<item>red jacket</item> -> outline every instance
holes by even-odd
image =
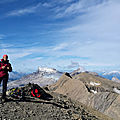
[[[11,63],[10,65],[9,60],[5,61],[2,59],[1,58],[0,67],[0,77],[8,76],[8,72],[11,72],[12,70]],[[5,69],[2,69],[3,66],[5,66]],[[11,69],[7,70],[7,68],[8,67]]]

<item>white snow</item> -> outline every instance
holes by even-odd
[[[105,73],[102,75],[106,75],[115,74],[120,74],[120,71],[110,71],[112,72]]]
[[[56,73],[58,71],[56,69],[44,67],[39,67],[38,70],[39,72],[43,72],[52,73]]]
[[[95,86],[99,86],[100,84],[101,83],[92,82],[91,80],[90,85]]]
[[[89,90],[93,93],[96,94],[98,92],[94,90]]]
[[[115,88],[112,90],[118,94],[120,94],[120,90],[119,90],[116,88]]]

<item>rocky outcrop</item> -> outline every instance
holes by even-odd
[[[104,113],[112,104],[116,99],[118,96],[118,94],[107,92],[97,92],[99,93],[92,95],[90,98],[90,102],[89,100],[88,105],[92,106],[94,108],[99,111]]]
[[[106,109],[104,113],[110,116],[116,120],[120,120],[120,95],[116,97],[116,98],[108,109],[107,110]]]
[[[54,84],[50,86],[49,85],[49,89],[55,91],[53,92],[57,92],[57,93],[66,95],[71,98],[75,100],[78,100],[83,103],[87,103],[87,99],[90,94],[87,89],[85,85],[79,80],[71,79],[73,78],[69,77],[71,75],[67,75],[65,74],[67,73],[63,74],[61,78],[60,77],[59,81]]]
[[[118,88],[120,85],[120,84],[117,83],[107,79],[103,78],[99,76],[97,76],[87,73],[83,72],[85,73],[80,73],[80,74],[73,77],[73,79],[79,80],[83,82],[86,86],[91,85],[90,82],[91,83],[100,84],[98,85],[92,85],[93,86],[101,88],[100,87],[105,90],[102,92],[106,92],[104,91],[109,92],[114,92],[113,89],[114,88]]]
[[[83,72],[83,73],[78,74],[74,76],[72,76],[72,78],[69,77],[64,74],[61,77],[56,83],[48,87],[52,90],[58,93],[66,95],[71,98],[75,100],[79,101],[107,115],[108,115],[113,118],[117,120],[118,119],[120,119],[120,110],[119,102],[119,97],[120,95],[118,94],[120,86],[120,84],[117,83],[103,78],[99,76],[94,75],[90,73]],[[117,112],[112,112],[113,110]],[[116,90],[118,91],[115,91]]]

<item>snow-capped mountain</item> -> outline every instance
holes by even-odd
[[[98,73],[100,76],[110,80],[114,80],[114,78],[115,78],[119,79],[116,81],[120,80],[120,71],[113,71],[109,72],[100,72]]]
[[[109,72],[108,73],[106,72],[102,74],[104,75],[112,75],[119,74],[120,76],[120,71],[113,71]]]
[[[57,80],[58,80],[63,73],[64,72],[57,71],[56,69],[52,68],[42,67],[38,67],[38,73],[40,74],[45,78],[51,78]]]
[[[55,73],[59,72],[55,69],[53,68],[42,67],[38,67],[38,72],[42,72],[50,74]]]
[[[8,88],[23,86],[26,84],[30,83],[29,82],[31,83],[35,83],[41,86],[49,85],[54,83],[60,78],[63,73],[64,72],[60,72],[55,69],[52,68],[48,68],[46,67],[47,68],[43,67],[45,68],[39,67],[37,71],[30,74],[28,74],[24,76],[19,79],[11,81],[9,81],[8,86]]]

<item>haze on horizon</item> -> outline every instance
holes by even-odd
[[[120,70],[120,54],[119,56],[120,48],[120,0],[58,0],[0,0],[0,57],[2,58],[3,54],[8,54],[11,62],[15,71],[26,72],[37,70],[38,66],[45,66],[55,68],[59,70],[65,69],[71,69],[76,68],[82,66],[89,70]]]

